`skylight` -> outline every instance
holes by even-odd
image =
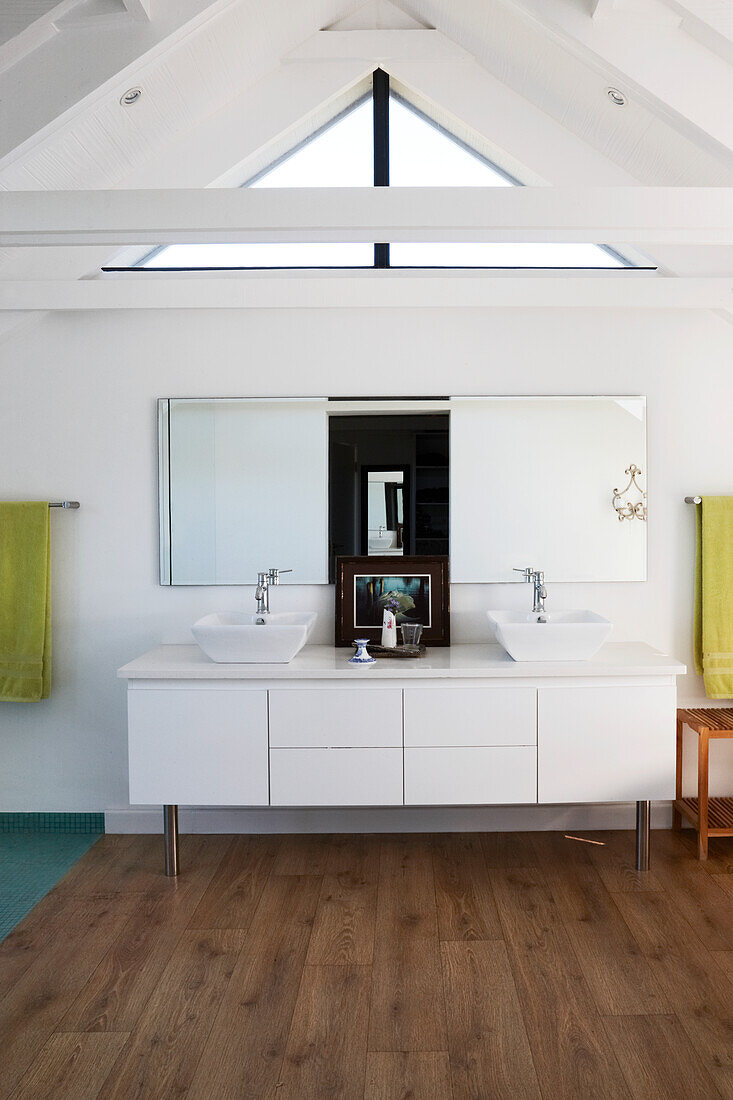
[[[253,187],[364,187],[373,185],[373,108],[370,96],[351,107],[305,142],[245,185]]]
[[[372,103],[369,97],[353,106],[292,152],[245,184],[250,187],[330,187],[371,186],[373,182],[373,142]],[[157,249],[137,265],[149,269],[274,268],[281,267],[369,267],[373,266],[374,248],[370,243],[226,243],[222,244],[177,244]]]
[[[356,103],[302,144],[242,186],[252,187],[363,187],[387,181],[389,186],[505,187],[519,184],[493,164],[397,96],[389,93],[387,76],[380,72],[381,81],[374,80],[374,95]],[[162,245],[135,264],[136,269],[183,270],[261,268],[382,267],[404,267],[563,268],[622,268],[632,266],[615,252],[600,245],[576,243],[393,243],[387,246],[345,242],[341,243],[247,243]],[[375,132],[377,148],[387,150],[386,164],[375,156]],[[380,111],[378,97],[384,96]]]
[[[475,186],[508,187],[517,183],[484,158],[435,125],[393,94],[390,98],[390,186]],[[412,266],[531,268],[551,267],[556,268],[621,268],[627,265],[616,254],[592,244],[520,243],[392,243],[390,247],[390,267]]]
[[[390,97],[389,118],[390,165],[390,186],[497,186],[504,187],[511,186],[514,181],[477,153],[469,149],[393,93]]]

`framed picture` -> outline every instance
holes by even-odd
[[[421,641],[428,645],[445,646],[450,644],[449,619],[449,560],[447,556],[353,556],[337,558],[335,612],[335,646],[351,646],[353,638],[364,637],[378,643],[381,636],[384,609],[394,610],[397,621],[399,642],[400,638],[399,626],[404,623],[422,623],[423,629]]]

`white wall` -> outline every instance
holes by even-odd
[[[114,676],[118,666],[166,637],[183,637],[190,623],[206,611],[253,605],[253,588],[160,588],[157,583],[156,397],[163,396],[454,394],[642,393],[648,395],[649,579],[644,583],[554,585],[548,594],[554,606],[588,606],[614,620],[616,639],[642,639],[691,664],[693,509],[682,501],[687,493],[733,492],[733,327],[712,314],[632,311],[353,311],[349,310],[51,314],[0,343],[0,493],[3,498],[79,499],[81,511],[52,513],[54,686],[49,700],[36,704],[0,704],[0,810],[93,810],[127,806],[125,685]],[[523,585],[453,586],[452,635],[455,642],[483,639],[487,606],[524,606],[530,596]],[[273,592],[274,607],[318,609],[318,641],[330,641],[333,609],[332,588],[291,586]],[[704,699],[699,679],[691,674],[679,684],[682,702]]]

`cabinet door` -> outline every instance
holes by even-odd
[[[265,690],[219,689],[129,689],[128,701],[130,802],[134,804],[162,803],[167,804],[254,806],[268,805],[268,763],[267,694]]]
[[[494,688],[463,686],[450,686],[437,688],[406,688],[404,697],[405,746],[487,746],[536,745],[536,690],[532,688]]]
[[[675,738],[676,690],[674,685],[622,686],[615,687],[569,687],[540,689],[538,703],[538,786],[540,803],[570,803],[627,801],[675,798]]]
[[[398,688],[383,688],[376,687],[270,689],[270,748],[402,747],[402,691]]]
[[[271,806],[374,806],[403,805],[403,765],[402,748],[304,748],[300,749],[272,749],[270,755],[271,783]]]
[[[501,747],[405,748],[405,805],[497,805],[537,803],[537,755],[535,746],[509,746]]]

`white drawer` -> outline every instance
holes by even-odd
[[[302,749],[270,749],[270,802],[272,806],[310,806],[403,805],[402,748],[365,749],[361,748],[306,748]]]
[[[541,803],[575,803],[673,799],[675,795],[676,688],[672,685],[629,685],[622,687],[583,687],[541,688],[539,694],[539,799]]]
[[[487,746],[536,745],[536,690],[532,688],[493,688],[461,686],[433,688],[406,688],[404,694],[405,747],[445,746]]]
[[[267,694],[264,689],[220,689],[195,688],[137,689],[128,691],[129,761],[130,802],[134,804],[171,804],[259,806],[268,804]]]
[[[537,752],[534,746],[510,746],[506,747],[405,748],[405,805],[492,805],[537,803]]]
[[[402,691],[397,688],[362,687],[330,688],[323,689],[270,689],[269,696],[270,748],[389,747],[402,748]]]

